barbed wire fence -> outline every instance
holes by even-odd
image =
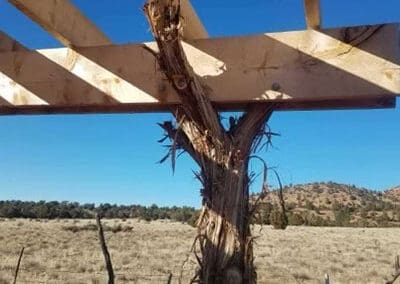
[[[93,283],[101,283],[95,280],[105,283],[108,279],[107,270],[102,270],[87,272],[82,272],[63,269],[55,269],[47,268],[38,272],[37,268],[32,268],[20,267],[18,279],[15,283],[65,283],[65,279],[71,282],[78,283],[88,283],[91,279]],[[140,280],[151,281],[151,283],[173,283],[178,281],[180,272],[176,268],[175,273],[171,272],[159,273],[140,273],[128,271],[123,271],[119,270],[114,272],[115,277],[118,282],[124,282],[135,283],[135,281],[140,281],[137,283],[144,283]],[[189,278],[193,273],[193,269],[185,269],[183,272],[184,278]],[[54,279],[55,274],[60,279]],[[9,274],[11,275],[12,271],[10,270]],[[179,269],[179,266],[175,267]],[[27,273],[29,277],[28,279]],[[82,282],[75,282],[80,281]]]
[[[9,266],[6,270],[10,280],[9,283],[6,278],[0,277],[0,284],[16,283],[46,283],[50,284],[67,283],[72,283],[76,284],[83,283],[90,283],[95,284],[106,283],[109,275],[107,266],[98,270],[82,271],[52,268],[46,267],[40,270],[36,267],[26,267],[22,261],[22,257],[24,252],[25,246],[23,246],[19,255],[18,260],[14,270],[13,266]],[[136,271],[119,269],[115,270],[113,274],[117,283],[160,283],[164,284],[179,283],[188,283],[196,271],[193,266],[185,267],[187,263],[191,262],[196,263],[192,258],[192,249],[190,249],[184,262],[171,267],[162,272],[145,272],[141,273]],[[268,280],[268,283],[304,283],[289,271],[285,273],[282,273],[282,276],[263,277],[263,282]],[[385,283],[392,284],[398,279],[400,279],[400,272],[399,255],[396,255],[394,266],[394,272]],[[327,273],[320,279],[313,278],[313,280],[323,280],[324,284],[330,284],[330,278]],[[99,219],[99,238],[101,243],[105,241],[100,221]],[[270,267],[257,265],[257,269],[267,269]],[[105,261],[98,259],[98,263]],[[14,282],[10,281],[14,275]]]
[[[106,268],[94,271],[85,271],[85,272],[73,270],[63,269],[47,268],[40,270],[34,267],[30,268],[24,266],[22,261],[18,275],[17,284],[23,284],[28,283],[37,284],[44,283],[48,284],[71,283],[77,284],[90,283],[94,284],[107,283],[108,277]],[[133,271],[117,269],[114,273],[116,279],[116,283],[153,283],[157,284],[178,283],[188,283],[192,277],[194,272],[193,268],[182,268],[182,265],[174,265],[164,272],[146,272],[142,273]],[[290,273],[282,273],[281,276],[262,277],[263,282],[270,283],[304,283],[301,279],[297,279]],[[331,279],[327,274],[318,279],[313,279],[325,284],[329,284]],[[7,270],[3,270],[9,276],[10,282],[1,282],[0,283],[12,283],[11,279],[14,273],[14,269],[10,266]],[[395,268],[397,273],[400,273],[398,262],[399,256],[396,256]],[[394,283],[399,276],[396,274],[392,280],[385,283]],[[268,269],[268,266],[258,266],[257,269]],[[102,262],[100,258],[97,261]]]
[[[40,283],[54,284],[65,283],[67,279],[69,283],[77,283],[75,284],[84,283],[107,283],[107,271],[97,271],[89,273],[91,274],[72,271],[48,269],[46,270],[47,274],[40,277],[24,277],[22,273],[18,279],[17,283],[31,283],[33,284]],[[158,283],[162,284],[173,283],[179,283],[179,273],[174,274],[172,273],[164,273],[156,274],[142,273],[119,272],[115,273],[116,279],[116,283]],[[292,276],[286,276],[263,277],[263,281],[268,281],[268,283],[295,283]],[[185,270],[186,273],[184,279],[188,281],[181,283],[189,283],[190,279],[192,278],[193,272],[192,270]],[[57,273],[60,279],[51,279],[50,273]],[[22,272],[25,271],[30,272],[26,269],[21,269]]]
[[[98,232],[98,236],[100,243],[102,252],[105,259],[101,260],[99,258],[98,262],[105,262],[105,268],[97,271],[80,271],[63,269],[47,268],[40,270],[36,267],[26,267],[23,262],[22,258],[25,246],[21,249],[15,269],[11,266],[7,269],[11,271],[6,275],[10,277],[10,283],[0,274],[0,284],[9,283],[15,284],[20,283],[66,283],[66,279],[70,283],[91,283],[95,284],[100,283],[114,283],[114,277],[120,283],[177,283],[181,283],[182,277],[190,279],[193,273],[193,269],[185,268],[183,264],[170,267],[168,271],[161,273],[146,273],[118,270],[114,271],[111,260],[111,256],[109,255],[104,235],[104,231],[101,222],[101,216],[97,215],[96,220]],[[190,251],[186,256],[189,260]],[[13,282],[11,282],[11,275],[13,275]]]
[[[22,261],[19,271],[17,283],[30,283],[34,284],[39,283],[55,284],[62,283],[72,283],[76,284],[83,283],[90,283],[94,284],[107,283],[108,279],[108,276],[106,268],[93,271],[84,271],[86,272],[66,269],[46,268],[39,270],[35,267],[25,267]],[[114,272],[116,283],[153,283],[157,284],[178,283],[189,283],[195,272],[192,267],[183,267],[181,263],[168,268],[165,272],[147,272],[141,273],[137,271],[133,271],[117,269]],[[268,283],[298,283],[294,279],[292,275],[284,273],[282,276],[263,277],[263,281],[268,281]],[[12,276],[13,270],[10,266],[8,275]],[[104,262],[99,257],[98,262]],[[265,269],[267,268],[262,266],[258,269]]]
[[[16,283],[30,283],[34,284],[39,283],[55,284],[62,283],[75,283],[73,284],[88,283],[96,284],[103,283],[107,283],[108,279],[107,271],[105,268],[101,270],[86,272],[64,269],[47,268],[40,270],[33,268],[24,267],[23,263],[19,269],[19,275]],[[144,273],[137,272],[126,270],[117,270],[114,272],[116,283],[153,283],[157,284],[178,283],[189,283],[193,275],[194,271],[192,268],[184,268],[183,270],[181,265],[171,266],[169,270],[164,272]],[[268,283],[302,283],[302,281],[297,279],[289,273],[282,273],[281,276],[262,277],[262,280]],[[261,266],[257,269],[267,269],[267,266]],[[13,271],[10,267],[8,275],[12,275]],[[330,283],[326,281],[322,283]],[[103,261],[100,258],[99,262]]]

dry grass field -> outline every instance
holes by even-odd
[[[268,226],[263,227],[255,226],[253,234],[257,236],[255,247],[256,261],[259,283],[322,283],[323,275],[328,272],[332,283],[384,283],[384,278],[392,272],[392,265],[395,255],[400,253],[400,228],[344,228],[290,227],[284,231],[273,230]],[[94,224],[94,220],[74,220],[34,221],[18,220],[0,220],[0,284],[11,282],[19,252],[22,246],[26,247],[22,262],[18,283],[106,283],[104,263],[97,237],[97,233],[90,224]],[[167,283],[169,272],[173,273],[173,283],[177,283],[182,265],[187,258],[196,230],[188,225],[164,221],[147,222],[129,219],[127,220],[104,220],[103,224],[109,228],[106,237],[117,278],[116,283]],[[192,256],[183,267],[182,283],[187,283],[195,264]]]

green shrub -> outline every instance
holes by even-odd
[[[274,209],[271,213],[270,218],[270,222],[272,226],[273,224],[274,229],[278,229],[285,230],[288,224],[288,219],[285,213],[284,213],[280,210],[278,208],[274,208]]]
[[[289,214],[288,215],[288,224],[293,226],[297,226],[302,225],[304,224],[304,220],[302,216],[299,214],[295,213],[291,213]]]
[[[197,222],[200,216],[200,212],[197,211],[197,212],[192,215],[188,221],[187,219],[187,222],[190,226],[195,227],[197,226]]]
[[[350,225],[351,215],[349,208],[345,207],[343,208],[342,208],[337,211],[335,211],[335,222],[337,226],[348,226]]]
[[[305,209],[311,210],[315,210],[315,207],[311,201],[307,200],[306,203],[305,207],[307,208]]]

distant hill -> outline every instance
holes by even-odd
[[[358,188],[353,185],[348,185],[331,182],[311,183],[291,186],[287,186],[283,189],[283,193],[289,219],[289,224],[321,225],[344,226],[400,226],[400,186],[383,192],[373,191],[363,188]],[[264,223],[268,223],[271,211],[277,208],[278,200],[277,191],[271,191],[263,201],[257,217],[259,222]]]
[[[283,188],[283,193],[288,219],[290,225],[331,226],[351,226],[374,227],[400,226],[400,186],[381,192],[373,191],[363,188],[358,188],[353,185],[348,185],[331,182],[320,182],[289,186]],[[132,205],[101,204],[97,206],[93,204],[80,204],[76,202],[59,202],[55,201],[47,202],[0,201],[0,218],[42,218],[46,219],[65,218],[93,218],[96,212],[107,218],[137,218],[148,220],[167,219],[194,224],[199,214],[199,210],[191,207],[167,207]],[[259,204],[253,218],[253,223],[271,224],[271,220],[282,220],[280,217],[278,191],[270,191]],[[256,200],[258,196],[254,195],[252,201]]]
[[[384,192],[384,195],[390,199],[394,202],[400,202],[400,185],[398,186],[397,186]]]

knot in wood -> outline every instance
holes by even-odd
[[[177,89],[182,90],[186,89],[188,85],[187,84],[185,77],[182,75],[174,75],[172,79],[173,79],[174,84]]]
[[[161,15],[158,10],[156,10],[156,9],[152,11],[152,19],[154,20],[158,20],[161,16]]]
[[[215,222],[213,221],[211,221],[209,227],[210,225],[210,229],[213,230],[215,229]]]
[[[276,82],[274,82],[271,87],[272,90],[275,91],[279,91],[281,88],[280,84]]]

